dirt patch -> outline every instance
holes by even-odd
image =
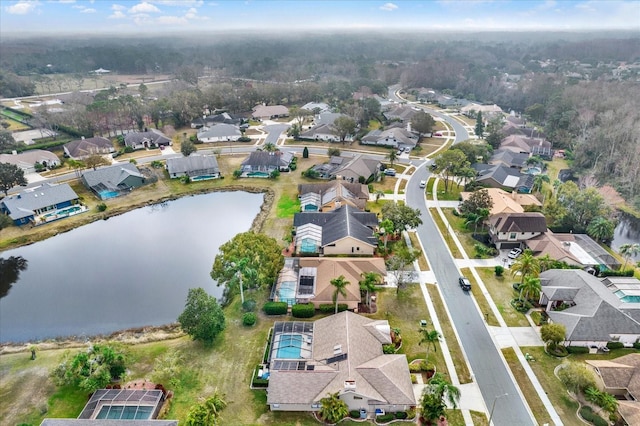
[[[3,384],[0,396],[0,401],[28,401],[28,404],[20,403],[2,403],[0,410],[0,418],[3,418],[9,424],[10,419],[14,419],[23,418],[33,412],[35,406],[40,413],[46,413],[48,409],[48,397],[54,392],[54,387],[49,378],[49,369],[43,365],[14,372],[10,375],[5,375],[4,370],[2,373],[2,380]]]

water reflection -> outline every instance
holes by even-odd
[[[17,282],[21,271],[27,270],[28,262],[21,256],[10,256],[8,259],[0,258],[0,299],[8,295],[9,291],[14,283]]]
[[[640,220],[626,213],[622,213],[618,224],[614,232],[614,238],[610,246],[619,253],[619,247],[625,244],[631,244],[640,243]],[[640,254],[630,257],[631,260],[640,260]]]

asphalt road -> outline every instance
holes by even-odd
[[[419,188],[419,180],[428,180],[430,175],[425,162],[412,176],[406,188],[406,201],[409,206],[420,209],[423,223],[417,231],[434,274],[458,334],[460,342],[466,354],[473,372],[475,381],[478,385],[486,405],[490,410],[494,403],[493,424],[497,426],[535,425],[535,421],[531,417],[524,401],[517,389],[485,325],[483,315],[478,311],[470,294],[462,291],[458,283],[460,273],[426,206],[423,188]],[[469,138],[468,133],[460,123],[445,115],[428,110],[433,114],[441,117],[451,124],[456,132],[456,143]],[[390,92],[388,98],[398,100],[394,93]],[[509,395],[495,399],[505,393]]]

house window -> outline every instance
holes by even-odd
[[[517,233],[513,232],[509,234],[509,239],[516,239],[517,237]]]
[[[354,396],[353,399],[356,400],[362,400],[363,398],[358,396]]]

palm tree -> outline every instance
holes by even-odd
[[[534,176],[533,183],[533,187],[534,191],[540,193],[542,189],[544,183],[550,183],[550,179],[548,175],[544,174],[539,174]]]
[[[476,212],[476,213],[480,218],[481,230],[485,229],[484,228],[485,222],[488,217],[489,217],[490,213],[490,209],[486,208],[479,208]]]
[[[538,276],[540,272],[540,265],[538,259],[535,258],[530,250],[525,250],[523,254],[515,261],[511,267],[512,274],[510,275],[514,276],[519,273],[521,274],[521,283],[523,283],[525,277],[528,275]]]
[[[475,225],[474,226],[474,234],[477,233],[477,227],[478,223],[482,220],[481,216],[475,213],[468,213],[466,217],[465,225],[468,229],[471,224]]]
[[[376,286],[382,283],[382,277],[379,273],[373,272],[363,272],[360,276],[364,279],[359,282],[360,290],[366,293],[366,303],[369,308],[370,306],[370,300],[369,293],[375,290]]]
[[[425,328],[423,328],[418,331],[421,335],[421,340],[419,341],[419,345],[426,344],[426,350],[425,361],[429,362],[428,361],[429,350],[431,346],[435,350],[433,351],[437,351],[436,343],[440,341],[441,337],[442,337],[440,333],[435,329],[430,331]]]
[[[188,413],[186,421],[187,426],[197,426],[208,425],[217,426],[221,418],[221,411],[227,406],[227,402],[224,399],[225,396],[216,389],[213,394],[213,395],[206,399],[202,402],[192,407]]]
[[[444,401],[444,397],[453,409],[457,409],[457,403],[459,402],[461,394],[459,389],[446,380],[442,373],[436,373],[429,382],[429,386],[434,394]]]
[[[534,297],[534,298],[538,296],[541,290],[541,286],[540,279],[538,278],[527,276],[524,280],[520,287],[520,293],[519,298],[521,302],[523,299],[523,297],[528,300],[530,297]]]
[[[423,389],[423,392],[421,398],[419,402],[420,406],[421,418],[422,418],[432,424],[432,421],[446,415],[446,406],[442,400],[442,399],[433,393],[431,391],[428,386]]]
[[[274,143],[267,143],[263,145],[263,150],[267,152],[274,152],[279,150]]]
[[[322,419],[329,423],[334,424],[346,417],[349,413],[347,404],[339,398],[339,391],[334,393],[330,393],[324,398],[320,399],[320,405],[319,414]]]
[[[385,158],[389,160],[391,166],[393,166],[393,163],[398,159],[398,155],[396,151],[392,149],[389,153]]]
[[[632,244],[626,243],[628,244],[624,244],[619,247],[619,252],[624,256],[625,260],[624,267],[623,265],[623,270],[627,269],[626,268],[627,263],[630,257],[637,255],[640,251],[640,244],[636,243]]]
[[[552,268],[552,267],[555,262],[555,260],[551,258],[549,254],[547,253],[543,256],[538,258],[538,262],[540,267],[540,272],[543,272]]]
[[[384,192],[381,190],[377,190],[375,194],[376,199],[376,203],[378,203],[379,199],[384,196]]]
[[[335,313],[338,314],[338,296],[341,295],[346,298],[347,293],[345,288],[350,284],[342,274],[337,278],[335,278],[330,281],[330,284],[335,287],[332,298],[335,305]]]
[[[597,241],[602,242],[609,241],[613,239],[614,231],[615,227],[613,222],[603,217],[597,217],[588,224],[587,230],[587,234],[593,238]]]

